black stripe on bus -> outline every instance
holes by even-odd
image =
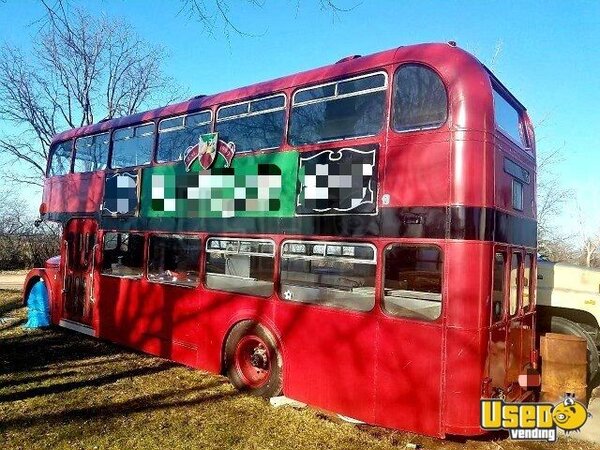
[[[381,208],[379,215],[369,216],[363,215],[299,216],[288,218],[263,217],[257,218],[178,218],[114,217],[104,216],[100,217],[101,228],[120,231],[137,230],[145,230],[171,232],[197,232],[201,231],[210,233],[273,234],[321,235],[347,237],[377,237],[431,239],[450,239],[490,241],[528,247],[535,247],[537,243],[537,226],[534,220],[515,216],[492,208],[453,206],[438,207]],[[83,215],[67,213],[49,213],[47,219],[64,222],[73,217]]]

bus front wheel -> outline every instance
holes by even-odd
[[[229,334],[226,341],[224,356],[224,366],[226,375],[237,389],[248,392],[254,395],[266,397],[271,397],[279,395],[282,389],[282,358],[275,339],[267,329],[258,323],[250,321],[245,321],[236,325]]]

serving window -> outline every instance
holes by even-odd
[[[103,248],[103,252],[102,273],[106,275],[137,278],[142,276],[143,271],[144,249],[145,238],[142,234],[109,232],[104,235]]]
[[[198,143],[200,135],[209,133],[211,129],[211,110],[198,113],[170,118],[162,120],[159,124],[158,131],[158,146],[156,158],[157,162],[165,162],[181,160],[186,149]]]
[[[322,142],[377,134],[383,126],[387,85],[387,73],[376,73],[297,90],[294,95],[292,105],[288,138],[290,145],[312,144]]]
[[[410,246],[398,244],[393,244],[386,248],[385,255],[385,264],[383,306],[388,313],[395,316],[416,318],[431,321],[436,319],[441,315],[442,299],[442,252],[438,247],[428,246]]]
[[[149,241],[148,271],[147,276],[150,281],[196,287],[199,283],[199,260],[201,248],[201,242],[199,238],[179,235],[151,235]]]
[[[262,297],[268,297],[273,293],[274,277],[274,252],[275,246],[273,242],[268,240],[218,238],[209,238],[206,245],[206,286],[211,289],[245,294]]]
[[[369,244],[309,241],[288,241],[283,244],[281,256],[280,294],[283,299],[289,301],[321,305],[360,311],[369,311],[374,307],[375,298],[376,248]]]

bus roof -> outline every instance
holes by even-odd
[[[194,97],[192,99],[132,115],[107,120],[94,124],[75,129],[71,129],[58,134],[53,139],[53,143],[64,141],[78,136],[94,134],[116,128],[129,126],[161,118],[194,112],[210,108],[215,105],[222,105],[256,97],[280,91],[286,89],[334,79],[351,74],[355,74],[371,70],[375,68],[409,61],[428,63],[438,67],[464,65],[478,66],[483,73],[488,72],[498,84],[502,85],[475,57],[451,43],[433,43],[404,46],[361,57],[345,58],[337,63],[279,78],[211,95]],[[460,54],[463,58],[455,58]]]

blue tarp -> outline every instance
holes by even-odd
[[[24,327],[27,328],[35,328],[46,327],[50,325],[50,318],[48,293],[44,282],[41,280],[36,282],[30,291],[27,299],[28,313],[28,320]]]

